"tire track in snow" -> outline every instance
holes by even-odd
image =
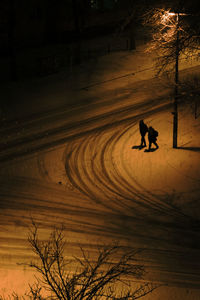
[[[157,196],[144,188],[141,183],[137,182],[134,177],[134,170],[130,171],[130,167],[125,158],[124,157],[124,149],[127,149],[130,138],[130,132],[134,133],[133,128],[134,122],[132,124],[121,126],[121,130],[118,129],[107,132],[102,131],[95,137],[89,136],[85,138],[67,155],[66,164],[66,171],[69,181],[78,189],[94,201],[106,206],[108,202],[111,204],[111,210],[116,209],[117,212],[127,211],[127,209],[138,209],[140,206],[140,213],[142,207],[151,213],[172,215],[174,217],[182,216],[181,212],[179,211],[169,203],[165,202]],[[119,152],[119,157],[116,158],[115,151],[116,147]],[[89,147],[93,147],[94,157]],[[120,160],[118,165],[116,160]]]
[[[125,149],[130,148],[130,137],[135,134],[138,129],[135,128],[136,121],[123,124],[119,127],[100,132],[95,136],[88,136],[75,145],[71,144],[70,156],[66,156],[66,173],[71,183],[80,191],[95,203],[99,204],[113,213],[112,218],[105,214],[105,219],[107,231],[117,239],[130,241],[128,244],[145,248],[145,257],[140,257],[151,274],[156,278],[160,278],[162,282],[183,282],[188,275],[189,285],[193,281],[195,285],[199,277],[199,273],[192,274],[196,259],[198,255],[196,248],[199,248],[199,232],[194,228],[190,226],[190,219],[186,216],[169,202],[165,201],[162,197],[148,190],[139,182],[135,179],[133,166],[126,156]],[[173,251],[176,251],[176,261],[173,257]],[[194,254],[188,255],[188,249]],[[105,234],[101,228],[103,236]],[[154,254],[158,252],[159,256]],[[183,262],[183,257],[186,262]]]

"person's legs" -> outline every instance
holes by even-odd
[[[150,140],[149,143],[149,151],[151,148],[152,142]]]
[[[146,143],[145,138],[142,134],[141,139],[141,145],[142,147],[144,143],[144,147],[146,147]]]
[[[159,148],[159,147],[156,141],[154,142],[153,142],[157,149]]]
[[[146,143],[145,136],[143,136],[143,139],[144,147],[146,147]]]

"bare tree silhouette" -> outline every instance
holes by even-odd
[[[69,270],[71,261],[64,259],[65,242],[63,229],[54,229],[47,241],[39,240],[38,227],[33,221],[33,225],[30,230],[28,238],[32,250],[36,255],[37,260],[31,262],[26,265],[36,270],[40,277],[36,277],[36,283],[30,286],[30,291],[26,295],[31,299],[55,299],[78,300],[85,299],[89,300],[96,299],[125,299],[139,299],[150,293],[160,285],[147,282],[135,284],[134,288],[132,287],[131,280],[141,279],[145,273],[144,266],[137,263],[136,254],[142,250],[133,249],[128,251],[117,244],[99,249],[97,259],[91,259],[88,254],[81,247],[82,258],[73,258],[77,264],[76,271],[71,273]],[[42,296],[44,291],[50,294],[47,296]],[[119,292],[119,284],[121,292]]]

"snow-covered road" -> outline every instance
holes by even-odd
[[[173,183],[166,191],[162,188],[169,184],[166,177],[174,176],[174,169],[170,167],[166,168],[166,163],[172,154],[167,152],[169,145],[161,144],[161,149],[153,153],[147,153],[131,148],[139,143],[137,117],[122,122],[117,125],[91,132],[60,145],[17,159],[10,164],[10,160],[2,163],[0,188],[1,210],[1,268],[16,268],[16,263],[26,261],[32,256],[27,247],[27,226],[30,222],[31,217],[42,226],[44,237],[48,233],[53,225],[65,224],[68,243],[68,256],[79,255],[79,246],[95,252],[95,245],[100,245],[117,241],[126,246],[144,248],[140,259],[144,264],[149,272],[145,277],[149,280],[161,281],[168,284],[192,287],[197,287],[199,280],[199,231],[195,222],[181,210],[182,201],[175,205],[176,197],[180,196],[174,189]],[[167,111],[151,115],[146,120],[158,125],[164,117],[171,114]],[[186,193],[198,187],[198,183],[186,187]],[[188,184],[183,175],[180,180],[182,185]],[[152,170],[156,163],[156,173]],[[160,129],[162,135],[162,125]]]
[[[199,196],[200,164],[198,139],[199,135],[199,124],[195,120],[191,121],[183,112],[181,116],[180,137],[179,143],[184,149],[175,150],[171,148],[172,120],[167,88],[158,89],[161,83],[156,78],[148,80],[138,81],[130,88],[130,83],[118,89],[104,91],[95,98],[84,90],[86,102],[72,107],[66,105],[19,119],[4,122],[1,129],[2,144],[0,150],[0,246],[1,265],[0,263],[1,282],[5,286],[15,289],[19,287],[24,288],[24,278],[29,279],[28,272],[16,263],[27,261],[32,257],[27,242],[28,226],[33,218],[41,226],[42,237],[46,237],[53,226],[63,224],[66,230],[67,247],[66,256],[80,255],[80,246],[95,253],[98,246],[117,241],[128,247],[137,247],[145,249],[138,258],[146,267],[146,279],[171,285],[194,288],[199,287],[200,274],[199,255]],[[148,125],[152,125],[159,130],[159,150],[150,153],[131,148],[139,144],[138,122],[140,118],[144,118]],[[9,277],[20,269],[25,276],[17,279],[15,284]],[[185,144],[195,151],[186,151]],[[183,126],[189,124],[189,129]]]

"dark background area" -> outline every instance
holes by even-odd
[[[142,16],[145,11],[153,7],[162,7],[176,9],[197,14],[199,6],[198,0],[188,1],[165,1],[145,0],[139,1],[135,0],[62,0],[58,1],[54,0],[32,0],[28,1],[24,0],[2,0],[0,4],[0,81],[15,80],[32,77],[45,76],[57,72],[63,68],[70,69],[74,65],[86,60],[112,51],[127,50],[132,50],[136,48],[135,39],[141,40],[144,44],[149,37],[148,32],[142,25]],[[197,28],[197,23],[195,19],[195,25]]]

